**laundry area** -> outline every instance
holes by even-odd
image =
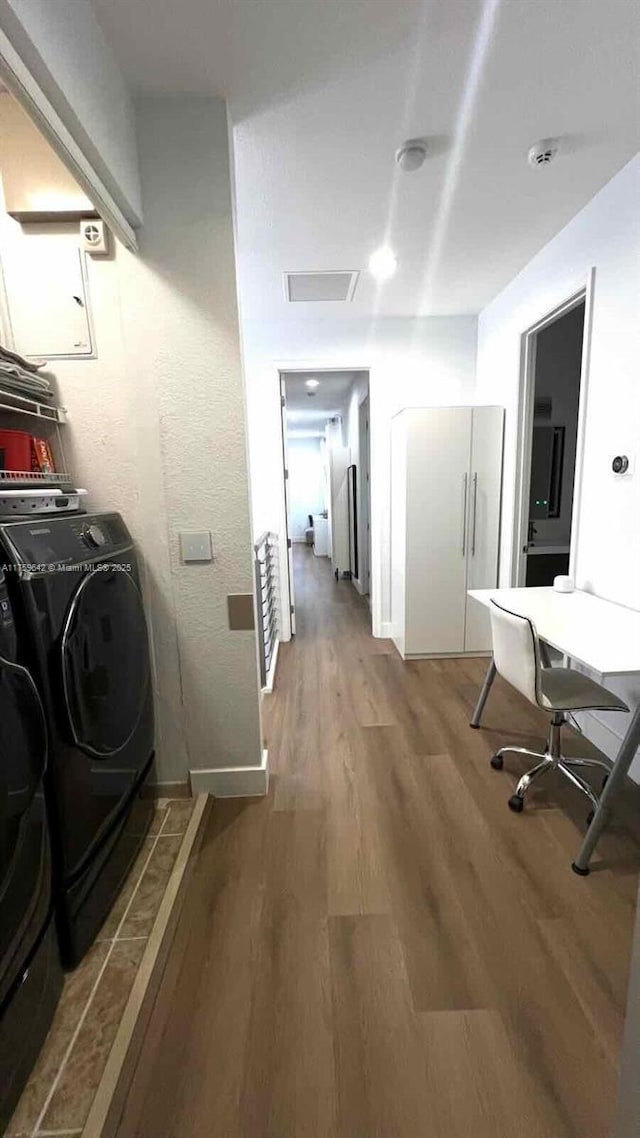
[[[78,417],[71,428],[66,414],[64,378],[77,362],[96,358],[99,352],[91,306],[88,258],[112,256],[112,237],[87,198],[11,94],[0,92],[3,202],[1,219],[4,283],[0,367],[0,732],[3,761],[2,860],[0,867],[0,995],[3,1006],[0,1053],[1,1123],[6,1126],[48,1034],[63,987],[63,969],[75,970],[91,951],[135,861],[142,850],[155,814],[155,800],[139,796],[154,759],[153,686],[140,565],[126,521],[118,511],[97,509],[102,494],[90,491],[100,480],[100,447],[96,437],[93,470],[80,487],[74,441],[99,427]],[[45,1099],[36,1106],[43,1116],[51,1104]]]
[[[21,102],[3,85],[0,90],[1,187],[0,388],[0,1075],[0,1131],[9,1135],[82,1131],[117,1048],[117,1036],[143,961],[147,970],[156,955],[205,800],[192,797],[189,763],[211,766],[211,747],[226,768],[237,753],[260,765],[251,568],[246,489],[236,476],[237,522],[246,540],[236,557],[226,561],[218,599],[206,578],[219,551],[201,526],[203,501],[210,511],[215,489],[189,505],[181,500],[186,431],[199,449],[193,419],[207,426],[208,383],[177,394],[178,407],[166,406],[153,357],[164,336],[178,355],[167,362],[169,387],[179,366],[180,338],[174,327],[188,325],[190,298],[167,285],[167,277],[197,263],[185,231],[177,256],[163,248],[164,224],[148,222],[146,260],[137,252],[135,234],[119,211],[94,202]],[[200,577],[183,590],[193,623],[219,639],[228,631],[227,594],[249,602],[250,615],[236,629],[236,675],[216,684],[196,656],[210,653],[200,643],[177,645],[182,568]],[[243,707],[241,727],[230,714],[216,741],[203,706],[235,684],[253,691],[253,710]],[[200,136],[188,141],[207,164],[216,159],[202,141],[220,138],[228,162],[224,113],[215,121],[202,114]],[[146,122],[153,171],[157,135],[169,136],[164,107]],[[219,208],[231,234],[228,173]],[[182,347],[208,319],[206,312],[192,316]],[[228,390],[226,412],[240,407],[239,382]],[[166,187],[166,206],[175,200],[176,185]],[[234,256],[229,246],[213,275]],[[237,335],[227,356],[237,364]],[[212,352],[224,350],[219,327]],[[169,519],[179,507],[180,528]],[[184,133],[176,119],[174,139]]]

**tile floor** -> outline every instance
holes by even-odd
[[[64,989],[53,1023],[38,1061],[7,1130],[5,1138],[43,1138],[54,1134],[59,1138],[70,1138],[81,1134],[97,1089],[176,858],[195,804],[195,799],[158,800],[151,827],[129,876],[95,943],[78,968],[66,977]]]

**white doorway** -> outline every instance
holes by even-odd
[[[349,580],[358,593],[370,595],[371,565],[369,407],[369,376],[367,370],[350,371],[337,369],[281,367],[279,373],[283,422],[282,426],[288,575],[292,612],[292,633],[295,629],[295,590],[302,605],[301,576],[296,590],[294,568],[294,546],[306,545],[308,554],[317,559],[316,570],[323,569],[341,580]],[[306,562],[299,548],[295,561],[299,576]]]
[[[291,497],[289,487],[289,452],[286,389],[286,378],[280,374],[280,394],[282,438],[282,452],[284,483],[284,512],[286,532],[287,558],[287,580],[289,607],[289,624],[291,636],[295,635],[296,630],[295,613],[295,587],[293,557],[291,529]]]
[[[583,289],[525,332],[523,339],[523,369],[521,387],[518,471],[512,581],[516,587],[552,585],[555,576],[574,572],[586,397],[586,379],[588,356],[588,313],[590,306],[589,289]]]

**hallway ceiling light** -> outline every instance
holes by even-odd
[[[373,253],[369,261],[369,268],[373,276],[380,281],[385,281],[391,278],[396,271],[398,262],[396,257],[391,249],[387,246],[383,246]]]
[[[305,381],[305,385],[307,388],[314,389],[318,387],[320,383],[319,379],[310,378]]]

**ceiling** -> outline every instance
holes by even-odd
[[[338,371],[316,372],[284,372],[286,399],[286,412],[288,431],[291,436],[323,433],[327,420],[333,416],[346,414],[351,390],[353,385],[363,373],[350,371]],[[311,397],[305,383],[309,379],[319,379],[319,385]]]
[[[91,0],[131,85],[143,90],[218,94],[227,97],[234,129],[240,286],[244,318],[297,320],[302,316],[353,318],[478,312],[574,214],[640,149],[640,5],[634,0],[363,0],[181,0]],[[287,304],[283,287],[284,271],[361,269],[353,302]],[[421,171],[404,175],[394,164],[394,152],[402,140],[426,136],[431,151]],[[379,287],[366,270],[371,252],[386,241],[400,261],[394,279]],[[550,136],[560,139],[560,154],[551,166],[535,170],[526,163],[527,149],[538,139]]]

